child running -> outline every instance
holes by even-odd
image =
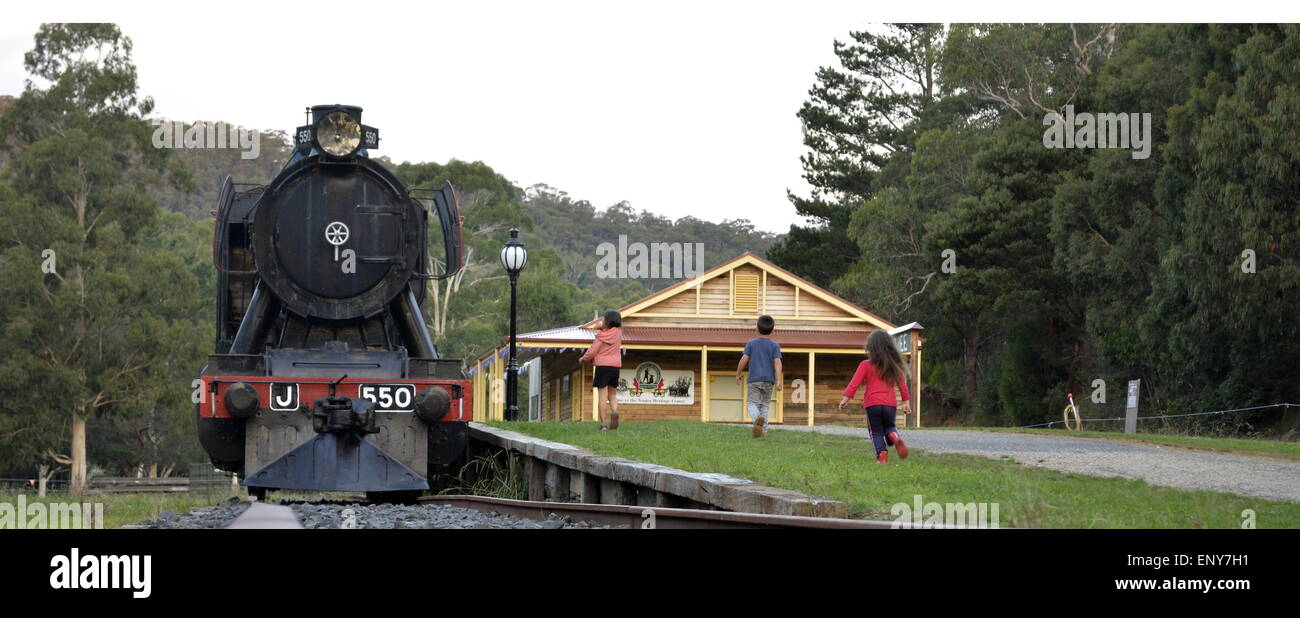
[[[616,401],[620,370],[622,362],[621,343],[621,316],[618,311],[610,310],[604,314],[600,329],[587,352],[579,360],[583,363],[594,362],[595,372],[593,386],[597,389],[599,396],[596,403],[601,431],[618,428],[619,418]],[[607,404],[609,411],[609,423],[607,428],[605,410]]]
[[[736,379],[738,385],[742,384],[742,374],[748,365],[749,370],[747,399],[749,413],[753,423],[752,437],[757,438],[766,436],[768,415],[771,405],[773,390],[782,391],[783,370],[780,345],[770,337],[774,327],[774,320],[771,316],[763,315],[758,318],[756,325],[758,336],[747,342],[737,368]]]
[[[908,457],[908,448],[899,436],[895,421],[896,412],[894,388],[897,387],[901,397],[904,415],[910,414],[909,394],[906,383],[905,366],[891,336],[883,330],[875,330],[868,337],[864,348],[869,358],[860,363],[838,406],[842,410],[856,394],[859,386],[865,384],[863,403],[869,427],[869,432],[875,448],[879,465],[888,463],[887,445],[892,445],[901,459]]]

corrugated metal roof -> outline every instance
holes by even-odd
[[[624,327],[623,332],[623,344],[742,346],[757,335],[755,329],[743,328],[636,327]],[[815,347],[832,348],[861,347],[865,342],[868,333],[865,329],[861,331],[782,330],[778,328],[772,338],[785,347]],[[518,334],[519,339],[525,341],[579,344],[588,344],[594,340],[594,331],[578,326]]]
[[[519,340],[560,341],[582,341],[589,342],[594,341],[595,331],[579,326],[569,326],[520,334],[516,335]],[[508,340],[508,336],[502,339]]]

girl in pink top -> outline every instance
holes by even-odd
[[[865,383],[863,406],[866,412],[870,435],[876,450],[878,464],[888,464],[888,445],[894,446],[899,457],[905,459],[908,455],[908,448],[899,436],[895,421],[896,413],[894,387],[898,388],[901,398],[904,415],[910,414],[909,393],[906,383],[906,368],[892,338],[884,330],[876,330],[869,335],[865,345],[868,358],[860,363],[838,406],[842,410],[856,394],[859,387]]]
[[[609,429],[617,429],[619,421],[616,399],[619,376],[622,361],[621,344],[621,316],[618,311],[610,310],[605,313],[601,327],[587,352],[582,355],[580,362],[585,363],[592,362],[595,366],[595,373],[593,385],[598,391],[598,399],[596,403],[601,430],[607,430],[604,409],[606,404],[610,411]]]

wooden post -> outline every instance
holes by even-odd
[[[735,272],[734,268],[728,272],[729,280],[729,303],[728,314],[734,316],[736,312],[735,309],[736,305],[735,296],[735,282],[734,280]]]
[[[485,407],[484,408],[484,422],[489,422],[495,419],[495,411],[496,405],[495,400],[497,396],[496,387],[496,368],[494,363],[489,363],[484,370]]]
[[[496,348],[494,348],[492,361],[493,381],[492,388],[493,392],[492,401],[492,409],[491,420],[501,421],[504,417],[504,386],[499,392],[495,386],[504,382],[503,375],[503,370],[500,356]]]
[[[474,421],[478,422],[482,421],[480,411],[482,404],[482,396],[480,387],[482,378],[482,370],[477,365],[478,361],[475,361],[475,370],[472,383],[473,403],[471,412],[471,416]]]
[[[508,400],[508,395],[505,389],[507,388],[506,377],[506,362],[502,357],[498,355],[495,362],[498,373],[498,378],[503,386],[497,413],[496,420],[501,421],[505,420],[506,401]]]
[[[912,407],[915,418],[914,423],[917,428],[921,428],[921,394],[922,390],[921,375],[921,359],[922,355],[920,337],[917,331],[913,330],[912,334],[913,378],[913,387],[915,392],[912,395]]]
[[[559,422],[564,419],[561,418],[562,400],[562,384],[563,386],[562,376],[558,376],[554,381],[554,384],[553,388],[555,397],[555,421]]]
[[[815,410],[815,362],[816,356],[815,352],[808,352],[808,367],[807,402],[807,426],[814,426]]]
[[[86,479],[86,421],[84,417],[74,412],[71,422],[71,477],[70,490],[75,493],[82,491],[85,487]]]
[[[574,371],[570,379],[571,395],[570,400],[571,409],[570,420],[576,422],[582,421],[581,410],[581,397],[584,374],[581,367]]]
[[[701,421],[707,422],[709,419],[709,385],[708,362],[708,350],[707,346],[702,346],[701,351],[700,374],[700,385],[702,385],[702,390],[697,388],[697,393],[702,392],[700,403],[701,417]]]
[[[495,414],[496,402],[495,404],[496,393],[495,389],[496,371],[495,363],[490,362],[485,369],[485,397],[486,405],[484,410],[485,418],[485,422],[494,420]],[[495,349],[494,347],[491,354],[495,354]],[[488,360],[494,360],[493,357]]]
[[[473,420],[477,422],[481,422],[485,420],[483,414],[485,394],[482,386],[484,382],[484,372],[480,366],[478,366],[478,361],[475,361],[475,371],[472,384],[473,402],[471,414]]]

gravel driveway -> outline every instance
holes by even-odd
[[[938,430],[928,431],[905,431],[901,432],[909,447],[937,452],[973,454],[994,458],[1009,456],[1019,463],[1074,473],[1145,480],[1149,484],[1183,489],[1219,491],[1246,496],[1294,502],[1300,502],[1300,462],[1271,458],[1192,450],[1117,440],[1059,437],[994,432]],[[772,425],[774,429],[793,430],[868,437],[866,428],[831,426],[810,427]]]

